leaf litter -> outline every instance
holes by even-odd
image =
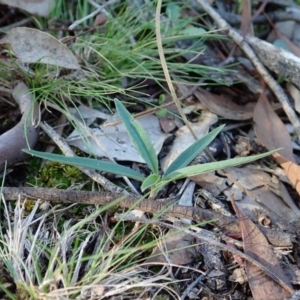
[[[0,44],[6,46],[7,50],[12,49],[12,55],[16,56],[22,63],[37,63],[48,64],[73,70],[81,69],[77,59],[69,49],[62,43],[51,35],[42,31],[30,28],[22,27],[12,28],[0,41]]]
[[[68,137],[67,140],[69,144],[78,148],[86,153],[100,157],[111,157],[121,161],[129,161],[142,163],[146,163],[132,143],[127,133],[123,124],[107,127],[106,124],[109,124],[120,119],[117,114],[109,115],[100,114],[100,112],[95,111],[94,116],[100,115],[100,119],[106,117],[106,121],[98,127],[86,127],[87,132],[89,132],[88,143],[86,140],[87,136],[86,132],[84,139],[78,130],[74,130]],[[162,132],[158,118],[153,115],[149,115],[137,120],[143,127],[149,136],[155,148],[156,154],[160,152],[163,144],[168,135]],[[85,117],[82,113],[80,107],[76,113],[78,116]],[[91,119],[92,115],[89,114],[86,116]],[[92,123],[90,119],[89,123]]]
[[[254,141],[253,128],[261,144],[269,150],[285,147],[272,156],[285,172],[285,179],[273,168],[274,161],[268,161],[269,166],[253,165],[225,170],[237,180],[233,183],[221,171],[191,177],[191,183],[186,186],[181,182],[172,183],[165,194],[174,196],[182,187],[183,191],[177,204],[190,207],[194,205],[194,189],[203,189],[224,204],[224,208],[231,214],[230,200],[234,198],[242,232],[244,252],[263,264],[269,271],[275,273],[289,288],[287,293],[278,282],[271,279],[246,260],[246,268],[237,256],[233,256],[239,263],[238,275],[226,268],[219,248],[211,245],[206,245],[185,232],[170,229],[167,236],[157,242],[150,258],[144,260],[150,267],[157,263],[175,265],[183,271],[186,264],[196,266],[196,255],[201,253],[203,257],[203,269],[207,271],[205,276],[194,273],[200,280],[200,284],[185,285],[185,294],[191,298],[201,296],[201,288],[205,286],[206,295],[221,294],[230,289],[227,278],[239,283],[241,290],[249,283],[254,299],[272,298],[275,290],[279,300],[286,298],[292,290],[290,284],[299,284],[299,281],[285,278],[279,262],[264,235],[258,228],[265,227],[270,229],[274,227],[294,235],[297,230],[298,205],[295,201],[299,195],[299,157],[295,147],[297,140],[292,138],[281,118],[280,105],[273,103],[273,97],[263,92],[255,75],[253,66],[237,66],[239,76],[243,74],[244,86],[232,85],[235,80],[240,80],[237,74],[225,72],[221,75],[213,69],[224,61],[222,54],[211,47],[214,41],[202,41],[197,45],[207,45],[202,57],[190,46],[197,36],[207,33],[207,30],[194,25],[184,24],[182,29],[176,34],[182,34],[185,38],[176,44],[177,49],[188,49],[179,59],[186,59],[187,65],[206,64],[212,68],[202,80],[215,80],[215,84],[223,80],[242,95],[238,102],[230,93],[218,93],[218,88],[205,88],[206,83],[194,93],[194,100],[201,101],[201,105],[194,105],[195,111],[186,111],[193,129],[200,138],[212,129],[215,123],[228,123],[229,127],[235,125],[222,136],[222,148],[217,155],[221,159],[262,151],[255,148],[249,148],[242,152],[236,151],[238,146],[237,141],[242,138]],[[144,160],[131,142],[122,124],[106,127],[105,125],[120,119],[117,114],[111,115],[95,109],[87,105],[81,105],[70,111],[80,126],[68,135],[67,142],[89,155],[112,158],[121,161],[131,162],[131,166],[143,169]],[[26,64],[45,64],[69,70],[80,70],[82,60],[74,55],[72,51],[58,39],[47,33],[32,28],[18,27],[9,30],[0,42],[10,58],[15,57],[22,66]],[[194,140],[186,125],[181,127],[176,114],[171,122],[166,116],[158,118],[152,114],[141,118],[137,119],[149,136],[157,154],[161,155],[161,171],[165,170]],[[185,19],[181,16],[192,14],[205,2],[199,0],[200,6],[195,4],[191,11],[188,6],[181,9],[175,2],[166,5],[166,14],[162,19],[164,33],[176,29],[177,24]],[[241,29],[253,34],[253,15],[263,9],[247,1],[243,1]],[[50,3],[44,0],[42,11],[33,6],[31,1],[11,1],[9,5],[43,16],[48,16]],[[94,289],[94,296],[111,296],[128,290],[124,281],[119,291],[106,291],[103,284]],[[289,39],[297,40],[292,34],[287,37],[277,32],[278,37],[293,51],[297,50]],[[190,220],[167,219],[182,229],[193,224]],[[154,6],[150,3],[148,12],[142,18],[144,24],[148,24],[154,15]],[[290,244],[276,253],[286,261],[290,259],[284,251],[291,251]],[[236,54],[233,48],[227,59],[231,57],[241,61],[246,58]],[[112,16],[104,9],[105,22],[98,22],[95,26],[106,24]],[[216,209],[210,201],[201,203],[207,209]],[[241,300],[246,294],[241,295],[236,288],[232,296]],[[92,297],[92,290],[84,290],[82,294]],[[245,123],[234,123],[253,119],[253,126]],[[131,43],[135,44],[137,36],[131,35]],[[235,240],[226,243],[235,248]],[[143,5],[138,1],[133,2],[136,7]],[[133,215],[132,219],[142,218],[142,215]],[[297,109],[299,105],[294,90],[294,94]],[[243,279],[234,278],[227,274],[239,276]],[[176,279],[184,278],[184,272]],[[137,232],[138,224],[131,233]],[[293,21],[291,26],[300,25]],[[169,141],[172,134],[175,141]],[[107,283],[114,282],[110,277]],[[181,79],[177,73],[176,81]],[[224,7],[223,12],[231,9]],[[279,52],[284,58],[285,52]],[[157,91],[162,92],[158,84]],[[105,123],[99,125],[99,119]],[[229,236],[231,232],[222,232]],[[184,204],[182,199],[189,199]],[[235,143],[232,147],[228,141]],[[291,27],[286,30],[293,31]],[[226,240],[225,236],[220,238]]]
[[[0,3],[3,4],[29,12],[30,14],[37,15],[44,17],[48,17],[51,11],[54,6],[54,0],[38,0],[40,1],[32,0],[1,0]]]

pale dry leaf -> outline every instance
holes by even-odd
[[[0,44],[11,44],[7,48],[12,50],[14,55],[23,63],[38,63],[47,64],[68,69],[72,69],[77,70],[81,68],[76,58],[70,50],[61,42],[51,35],[36,29],[21,27],[10,29],[5,36],[0,40]]]
[[[245,253],[266,267],[271,272],[279,278],[292,290],[291,284],[284,273],[276,256],[265,237],[251,220],[247,216],[237,209],[233,200],[232,204],[237,214],[242,234]],[[277,299],[283,299],[291,294],[268,276],[259,268],[250,262],[245,260],[245,268],[252,294],[254,299],[274,299],[274,295],[276,295]]]
[[[51,11],[54,6],[55,2],[54,0],[0,0],[0,3],[3,4],[13,7],[15,7],[26,11],[30,13],[31,14],[38,15],[44,17],[48,17]]]
[[[185,125],[176,132],[176,136],[175,140],[172,145],[170,150],[165,158],[161,161],[162,170],[165,171],[172,162],[185,150],[196,141],[190,132],[187,126]],[[209,132],[209,128],[212,124],[216,123],[218,119],[216,115],[209,112],[202,112],[201,117],[197,123],[192,123],[190,124],[195,133],[199,139],[201,138]]]
[[[259,205],[254,205],[252,208],[252,213],[254,210],[259,211],[257,210],[265,211],[272,220],[272,224],[278,224],[280,221],[280,219],[284,219],[290,221],[297,219],[297,215],[291,208],[287,207],[281,198],[265,187],[261,187],[256,189],[251,192],[259,201],[254,203]],[[246,199],[250,200],[248,196],[244,196],[243,200],[237,204],[242,206],[246,204]],[[245,210],[245,214],[247,214],[246,212]]]
[[[120,119],[119,116],[116,114],[109,117],[105,123],[97,128],[92,128],[86,127],[86,131],[83,136],[76,130],[71,133],[67,139],[68,144],[76,147],[86,153],[100,157],[108,157],[108,154],[117,160],[122,161],[132,161],[134,162],[145,163],[145,162],[131,141],[123,124],[118,124],[120,125],[106,127],[105,125]],[[153,115],[149,115],[136,120],[143,126],[153,144],[153,145],[157,155],[160,151],[163,144],[168,135],[162,132],[160,127],[159,120]]]
[[[97,119],[106,120],[110,118],[111,116],[111,114],[107,114],[91,107],[85,106],[86,105],[81,105],[76,108],[69,108],[70,113],[74,116],[79,120],[83,120],[84,119],[86,124],[89,125],[90,125]]]
[[[194,176],[190,177],[190,179],[197,183],[200,186],[204,189],[211,193],[212,195],[216,197],[228,187],[228,178],[221,177],[214,174],[214,172],[208,172],[210,173],[201,174]]]
[[[150,257],[146,261],[147,264],[152,263],[159,263],[157,262],[163,263],[168,262],[179,265],[185,265],[190,263],[194,260],[196,253],[195,248],[190,246],[194,240],[192,236],[184,232],[178,232],[178,230],[172,229],[168,233],[168,235],[159,241],[157,247],[155,247]]]
[[[244,187],[251,192],[252,195],[256,197],[257,201],[255,201],[241,191],[239,187],[234,184],[229,186],[224,192],[228,201],[233,194],[234,200],[240,200],[236,202],[236,204],[240,210],[253,220],[255,220],[255,211],[262,211],[271,217],[273,223],[278,223],[278,217],[287,220],[292,220],[297,218],[297,213],[285,204],[281,197],[281,188],[280,181],[274,182],[269,174],[261,170],[255,170],[249,166],[245,166],[240,168],[231,168],[226,171]],[[273,192],[279,192],[276,194]]]
[[[238,282],[239,284],[243,284],[247,282],[247,277],[245,273],[245,270],[242,268],[238,268],[233,271],[232,275],[229,276],[229,280],[233,282]]]
[[[241,185],[246,189],[251,191],[252,190],[259,187],[263,186],[267,186],[272,184],[272,180],[270,175],[265,172],[261,170],[255,170],[252,168],[247,167],[249,166],[243,166],[245,167],[236,168],[238,167],[228,169],[231,175],[238,180]]]

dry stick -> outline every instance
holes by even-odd
[[[227,32],[227,33],[239,46],[244,52],[248,57],[256,68],[259,73],[268,85],[282,105],[284,110],[290,121],[294,127],[297,134],[299,141],[300,139],[300,122],[296,114],[292,108],[290,103],[282,88],[277,83],[269,74],[267,70],[261,63],[252,49],[245,41],[243,37],[228,24],[210,5],[206,0],[197,0],[197,1],[211,18],[216,22],[219,28]]]
[[[106,205],[114,202],[114,205],[124,208],[132,208],[141,210],[153,214],[166,215],[179,218],[186,218],[194,221],[198,223],[202,222],[213,221],[211,224],[227,230],[231,232],[240,232],[240,229],[238,221],[235,217],[226,216],[212,211],[206,210],[196,207],[183,206],[174,204],[174,200],[169,198],[156,200],[152,199],[144,199],[135,195],[126,195],[114,192],[97,192],[70,190],[63,190],[51,188],[42,188],[22,187],[18,188],[14,187],[2,187],[2,194],[5,200],[10,201],[14,201],[18,200],[20,196],[26,198],[34,200],[41,199],[45,201],[51,201],[64,204],[67,203],[97,204]],[[262,230],[270,242],[274,245],[289,247],[293,245],[292,244],[289,234],[283,232],[271,230],[260,226],[259,228]],[[120,201],[116,201],[116,199],[120,199]]]

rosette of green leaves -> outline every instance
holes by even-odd
[[[206,163],[192,166],[188,166],[190,162],[208,146],[221,131],[224,127],[224,124],[213,130],[190,146],[177,157],[169,166],[163,175],[159,175],[159,168],[158,159],[152,143],[149,137],[144,129],[137,120],[135,120],[122,103],[117,99],[115,99],[115,106],[121,120],[124,125],[129,136],[132,142],[148,166],[152,173],[147,177],[140,173],[132,169],[113,162],[103,161],[97,159],[77,157],[67,157],[62,155],[40,152],[32,150],[22,150],[25,152],[41,158],[79,167],[84,167],[120,175],[137,180],[142,182],[141,189],[143,193],[149,187],[153,196],[163,187],[167,184],[173,181],[205,173],[239,165],[252,162],[267,156],[277,151],[277,150],[270,151],[262,154],[246,157],[235,158],[222,161]]]

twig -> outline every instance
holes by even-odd
[[[67,28],[72,29],[73,29],[80,24],[89,19],[97,15],[98,14],[106,7],[118,1],[116,0],[111,0],[100,6],[95,10],[95,11],[79,20],[76,21]]]
[[[267,70],[261,63],[252,49],[245,41],[243,37],[228,24],[211,6],[206,0],[197,0],[197,1],[211,18],[216,22],[219,28],[227,32],[227,33],[239,46],[245,53],[251,61],[270,88],[274,93],[277,98],[281,103],[286,114],[294,127],[300,141],[300,123],[298,118],[296,114],[290,104],[288,99],[283,90],[277,83],[269,74]]]
[[[116,192],[95,192],[71,190],[63,190],[51,188],[39,188],[23,187],[19,188],[13,187],[2,187],[2,195],[6,201],[15,201],[21,198],[26,198],[33,200],[41,199],[45,201],[52,201],[64,204],[67,203],[98,204],[105,205],[113,203],[113,204],[123,208],[132,208],[141,210],[149,213],[189,219],[198,223],[209,221],[223,230],[228,230],[231,232],[240,232],[240,228],[237,220],[235,217],[225,216],[212,211],[202,209],[198,207],[192,207],[177,205],[169,198],[156,200],[150,199],[146,199],[133,195],[123,195]],[[292,244],[290,237],[288,234],[278,231],[270,230],[261,226],[259,227],[267,237],[271,243],[277,246],[279,241],[281,246],[291,246]],[[115,200],[119,198],[119,202]],[[282,242],[283,237],[285,240]]]

